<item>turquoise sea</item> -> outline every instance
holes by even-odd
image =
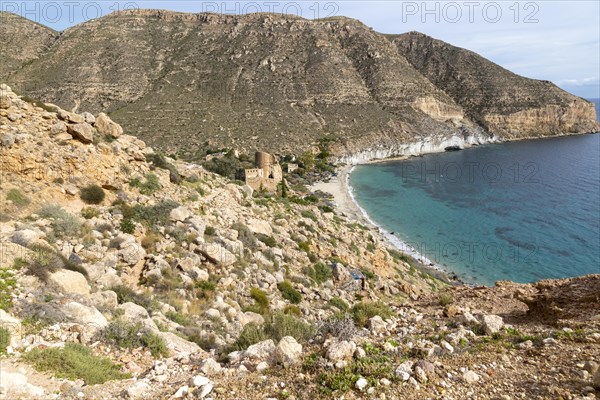
[[[436,154],[404,160],[357,166],[350,175],[349,182],[355,199],[372,220],[387,232],[411,246],[434,263],[443,266],[468,283],[492,285],[497,280],[529,282],[546,278],[570,277],[600,272],[600,134],[593,134],[486,145],[460,151]]]

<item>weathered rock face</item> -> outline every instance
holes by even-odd
[[[528,79],[517,75],[501,67],[470,51],[456,47],[416,32],[388,36],[411,64],[435,85],[446,93],[458,104],[462,106],[467,116],[494,134],[508,139],[554,135],[568,133],[594,132],[600,129],[596,121],[594,104],[563,91],[550,82]]]
[[[361,153],[373,156],[398,155],[388,149],[408,144],[434,140],[442,142],[458,137],[492,136],[480,127],[500,137],[515,138],[597,130],[592,106],[548,83],[519,77],[472,53],[420,35],[412,34],[387,37],[372,30],[358,21],[341,17],[312,21],[288,15],[266,14],[235,15],[191,14],[150,10],[132,10],[89,21],[65,31],[55,45],[36,62],[27,63],[8,79],[30,96],[55,103],[69,109],[75,106],[97,112],[107,110],[127,133],[136,135],[156,147],[191,158],[207,140],[217,146],[233,146],[247,151],[298,152],[313,146],[319,138],[329,135],[334,139],[333,154],[346,157]],[[94,124],[98,131],[118,138],[121,132],[99,115]],[[86,68],[92,58],[99,68]],[[80,57],[82,43],[86,49],[86,57]],[[171,77],[167,82],[160,79],[167,75]],[[121,40],[115,45],[114,35]]]

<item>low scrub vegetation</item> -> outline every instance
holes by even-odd
[[[60,239],[76,237],[80,234],[82,227],[81,221],[75,216],[66,211],[58,205],[46,205],[40,209],[37,213],[42,218],[50,219],[52,231],[50,235],[54,238]],[[53,238],[49,237],[50,241]]]
[[[132,324],[121,320],[113,320],[100,334],[103,339],[119,348],[125,348],[129,349],[141,347],[147,348],[154,357],[167,356],[169,352],[163,339],[157,335],[145,329],[141,323]]]
[[[30,200],[17,189],[11,189],[7,192],[6,196],[6,199],[10,201],[15,205],[21,207],[26,206],[30,204]]]
[[[81,273],[87,278],[88,276],[87,271],[81,266],[71,262],[64,256],[48,246],[35,244],[29,247],[33,254],[27,262],[25,273],[35,276],[44,282],[47,282],[49,275],[61,269],[66,269]]]
[[[301,293],[294,288],[292,284],[288,281],[284,281],[277,284],[277,287],[281,293],[283,298],[289,301],[293,304],[297,304],[302,301],[302,297]]]
[[[298,342],[303,343],[307,341],[314,335],[315,331],[314,327],[297,318],[292,315],[287,315],[283,313],[276,313],[271,320],[262,325],[248,324],[244,327],[240,335],[234,345],[234,350],[242,350],[253,344],[266,340],[271,339],[276,343],[282,338],[286,336],[293,336]]]
[[[82,188],[80,191],[80,198],[87,204],[94,204],[94,205],[102,203],[105,198],[105,193],[102,187],[95,184],[91,184]]]
[[[140,193],[146,195],[152,195],[161,188],[161,186],[158,178],[159,177],[152,173],[148,173],[145,177],[143,181],[138,178],[131,179],[129,183],[131,187],[135,187],[139,189]]]
[[[3,327],[0,327],[0,355],[6,353],[7,348],[10,344],[10,334],[9,330]]]
[[[363,301],[356,304],[351,308],[351,313],[358,326],[365,327],[369,319],[377,315],[384,319],[392,317],[393,313],[389,306],[381,302],[371,302]]]
[[[87,385],[101,384],[111,380],[124,379],[131,377],[127,374],[120,372],[120,366],[113,363],[107,358],[97,356],[93,355],[90,349],[79,344],[69,343],[63,348],[55,348],[35,349],[27,353],[23,357],[24,360],[34,366],[38,371],[51,373],[58,378],[66,378],[72,380],[82,379]]]

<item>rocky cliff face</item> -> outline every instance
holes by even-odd
[[[389,35],[388,37],[411,64],[435,85],[449,95],[455,102],[463,107],[467,115],[490,132],[501,137],[511,139],[526,137],[536,137],[569,133],[592,132],[599,129],[595,119],[595,112],[593,104],[563,91],[550,82],[528,79],[517,75],[470,51],[456,47],[416,32],[400,35]]]
[[[25,93],[68,109],[108,110],[127,132],[167,151],[191,158],[203,146],[228,146],[248,151],[259,149],[278,153],[301,152],[325,137],[334,140],[333,150],[339,156],[370,152],[377,147],[389,148],[410,143],[451,140],[455,137],[488,136],[486,140],[585,132],[595,129],[593,112],[585,102],[549,84],[518,77],[488,62],[484,63],[475,55],[431,39],[415,41],[412,36],[387,37],[374,31],[358,21],[342,17],[311,21],[296,17],[267,14],[236,15],[190,14],[150,10],[137,10],[114,14],[76,26],[63,32],[39,60],[23,64],[19,71],[11,75],[10,82],[25,89]],[[460,68],[449,65],[462,58],[473,59],[479,63],[463,62]],[[442,69],[437,79],[436,68]]]

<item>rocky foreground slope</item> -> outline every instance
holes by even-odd
[[[593,104],[567,93],[548,82],[537,81],[517,76],[473,53],[421,35],[386,36],[353,19],[339,17],[313,21],[288,15],[266,14],[237,15],[193,14],[153,10],[130,10],[82,23],[55,36],[46,52],[37,50],[53,36],[51,32],[30,33],[20,27],[34,24],[15,16],[1,18],[7,34],[38,58],[25,58],[19,67],[0,68],[0,80],[7,81],[21,93],[71,109],[107,112],[130,133],[168,153],[192,159],[206,147],[230,147],[247,151],[264,150],[282,154],[299,153],[325,137],[333,141],[332,152],[352,162],[375,157],[444,150],[448,146],[463,146],[505,139],[598,131]],[[18,49],[1,43],[0,51],[15,59]]]
[[[2,84],[0,99],[0,159],[3,165],[0,198],[0,397],[8,399],[145,398],[284,399],[338,398],[420,399],[424,398],[473,399],[594,399],[600,386],[600,297],[600,275],[522,285],[502,281],[492,288],[451,286],[429,275],[411,259],[389,247],[374,232],[339,215],[297,186],[286,196],[264,196],[194,165],[164,158],[102,114],[68,112],[50,104],[31,104]],[[353,279],[353,273],[366,279],[364,288]]]

